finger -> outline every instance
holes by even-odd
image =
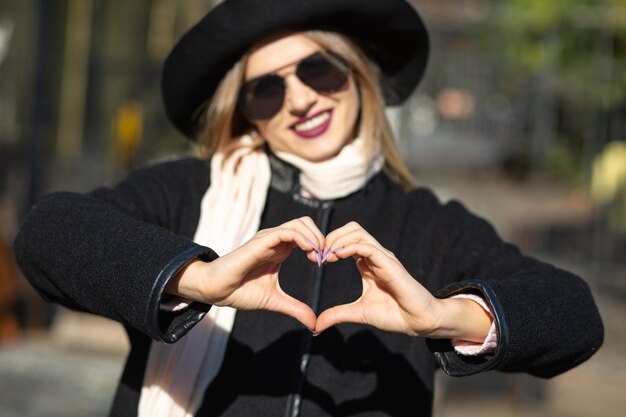
[[[237,255],[237,259],[244,265],[243,268],[249,268],[261,262],[271,260],[278,262],[282,262],[297,246],[308,254],[314,252],[315,248],[310,239],[310,236],[306,236],[298,231],[287,228],[272,228],[258,233],[255,237],[239,248],[227,255]]]
[[[339,228],[334,230],[326,235],[326,245],[330,247],[335,240],[339,237],[346,234],[353,232],[357,230],[364,230],[362,226],[358,222],[352,221]]]
[[[298,218],[279,226],[292,229],[300,232],[307,236],[307,243],[313,248],[313,252],[303,249],[307,251],[307,257],[310,261],[316,263],[319,267],[324,261],[323,259],[326,254],[324,247],[325,238],[313,220],[308,216],[303,216],[305,217]]]
[[[338,259],[344,259],[350,257],[355,259],[360,273],[364,280],[364,293],[368,284],[367,279],[373,280],[384,288],[401,305],[414,305],[416,300],[432,300],[432,294],[409,273],[397,259],[391,258],[378,248],[372,245],[366,244],[353,244],[342,249],[329,257],[328,261],[333,262],[335,257]],[[378,284],[371,287],[377,288]]]
[[[366,258],[371,261],[374,266],[378,267],[382,267],[391,262],[391,260],[384,251],[384,248],[368,243],[351,243],[331,250],[327,260],[330,262],[334,262],[340,259],[354,258],[357,260],[360,258]]]
[[[274,245],[281,243],[292,243],[305,251],[308,251],[316,249],[316,238],[307,227],[285,227],[281,226],[281,227],[276,228],[264,237],[270,243]]]
[[[315,333],[320,333],[337,324],[344,323],[353,323],[364,324],[365,322],[361,302],[358,300],[352,303],[332,307],[322,312],[317,318],[315,329]]]
[[[293,317],[300,322],[311,331],[314,331],[317,318],[315,312],[306,304],[290,296],[279,288],[278,290],[268,302],[265,310],[273,311]]]
[[[375,247],[382,251],[386,252],[386,251],[379,242],[368,233],[362,229],[360,229],[348,233],[338,237],[332,242],[332,249],[340,248],[348,246],[352,244],[367,244]]]
[[[357,243],[348,245],[332,252],[326,261],[334,262],[340,259],[353,258],[358,261],[366,261],[368,268],[372,271],[374,279],[388,284],[392,281],[409,274],[404,268],[396,259],[389,256],[383,248],[367,243]]]
[[[310,217],[305,216],[283,223],[274,229],[280,229],[285,228],[298,231],[306,236],[318,249],[322,249],[324,245],[325,239],[323,235],[319,229]]]
[[[284,242],[289,242],[294,244],[307,253],[308,258],[314,260],[318,252],[321,256],[321,250],[314,240],[312,240],[311,231],[307,228],[299,228],[299,230],[281,229],[277,231],[278,237]]]
[[[305,216],[297,219],[303,223],[314,233],[317,238],[314,242],[316,242],[318,249],[322,249],[325,245],[325,237],[319,229],[313,220],[309,216]]]
[[[394,257],[393,253],[384,248],[372,235],[355,222],[351,222],[345,226],[332,232],[326,239],[327,245],[329,248],[334,249],[346,246],[353,243],[367,243],[376,246],[388,255]]]
[[[307,236],[312,243],[319,248],[322,246],[324,237],[310,217],[306,216],[300,218],[294,219],[274,227],[260,230],[256,233],[255,237],[262,237],[274,233],[278,230],[283,229],[288,229],[297,231]]]

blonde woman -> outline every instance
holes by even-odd
[[[407,98],[422,76],[428,53],[428,38],[417,12],[403,0],[320,0],[304,2],[285,0],[225,0],[181,38],[166,61],[163,74],[163,92],[168,115],[177,128],[207,149],[207,160],[185,159],[151,166],[137,172],[113,188],[102,188],[85,195],[58,193],[43,199],[27,219],[15,244],[20,265],[35,287],[49,300],[118,320],[126,326],[132,346],[112,409],[112,416],[431,416],[434,370],[438,365],[451,375],[468,375],[492,369],[526,372],[550,378],[588,359],[602,344],[602,323],[587,285],[579,277],[522,255],[514,246],[502,242],[491,226],[456,202],[441,204],[428,188],[415,188],[395,146],[383,109]]]

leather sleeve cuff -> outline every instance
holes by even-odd
[[[196,258],[206,262],[212,261],[218,258],[217,254],[209,248],[197,245],[183,252],[168,263],[160,272],[154,284],[151,294],[152,294],[148,307],[146,321],[149,325],[149,336],[155,340],[167,343],[174,343],[187,333],[195,324],[199,322],[210,309],[211,305],[195,302],[191,303],[188,308],[181,311],[164,311],[160,308],[165,288],[170,279],[175,276],[190,262]]]
[[[499,339],[498,345],[494,353],[477,356],[471,356],[461,355],[456,352],[449,339],[426,339],[427,345],[434,355],[439,364],[445,373],[451,376],[468,376],[496,368],[502,360],[503,354],[508,345],[508,339],[509,335],[502,309],[493,290],[485,281],[477,280],[469,280],[451,284],[438,292],[435,297],[446,298],[462,293],[472,293],[480,295],[485,300],[493,314]]]

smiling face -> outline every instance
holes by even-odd
[[[299,61],[323,49],[317,43],[301,34],[292,34],[262,45],[249,54],[245,69],[245,81],[270,73],[276,73],[284,78],[286,87],[284,102],[278,113],[266,120],[249,119],[250,123],[255,127],[274,152],[287,152],[314,162],[326,161],[338,154],[342,147],[353,139],[359,110],[359,98],[353,77],[349,76],[345,87],[333,93],[320,93],[303,83],[295,74],[295,69]]]

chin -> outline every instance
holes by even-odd
[[[341,149],[337,149],[339,150],[335,150],[326,152],[319,152],[314,154],[302,155],[302,157],[312,162],[323,162],[331,159],[338,155]]]

